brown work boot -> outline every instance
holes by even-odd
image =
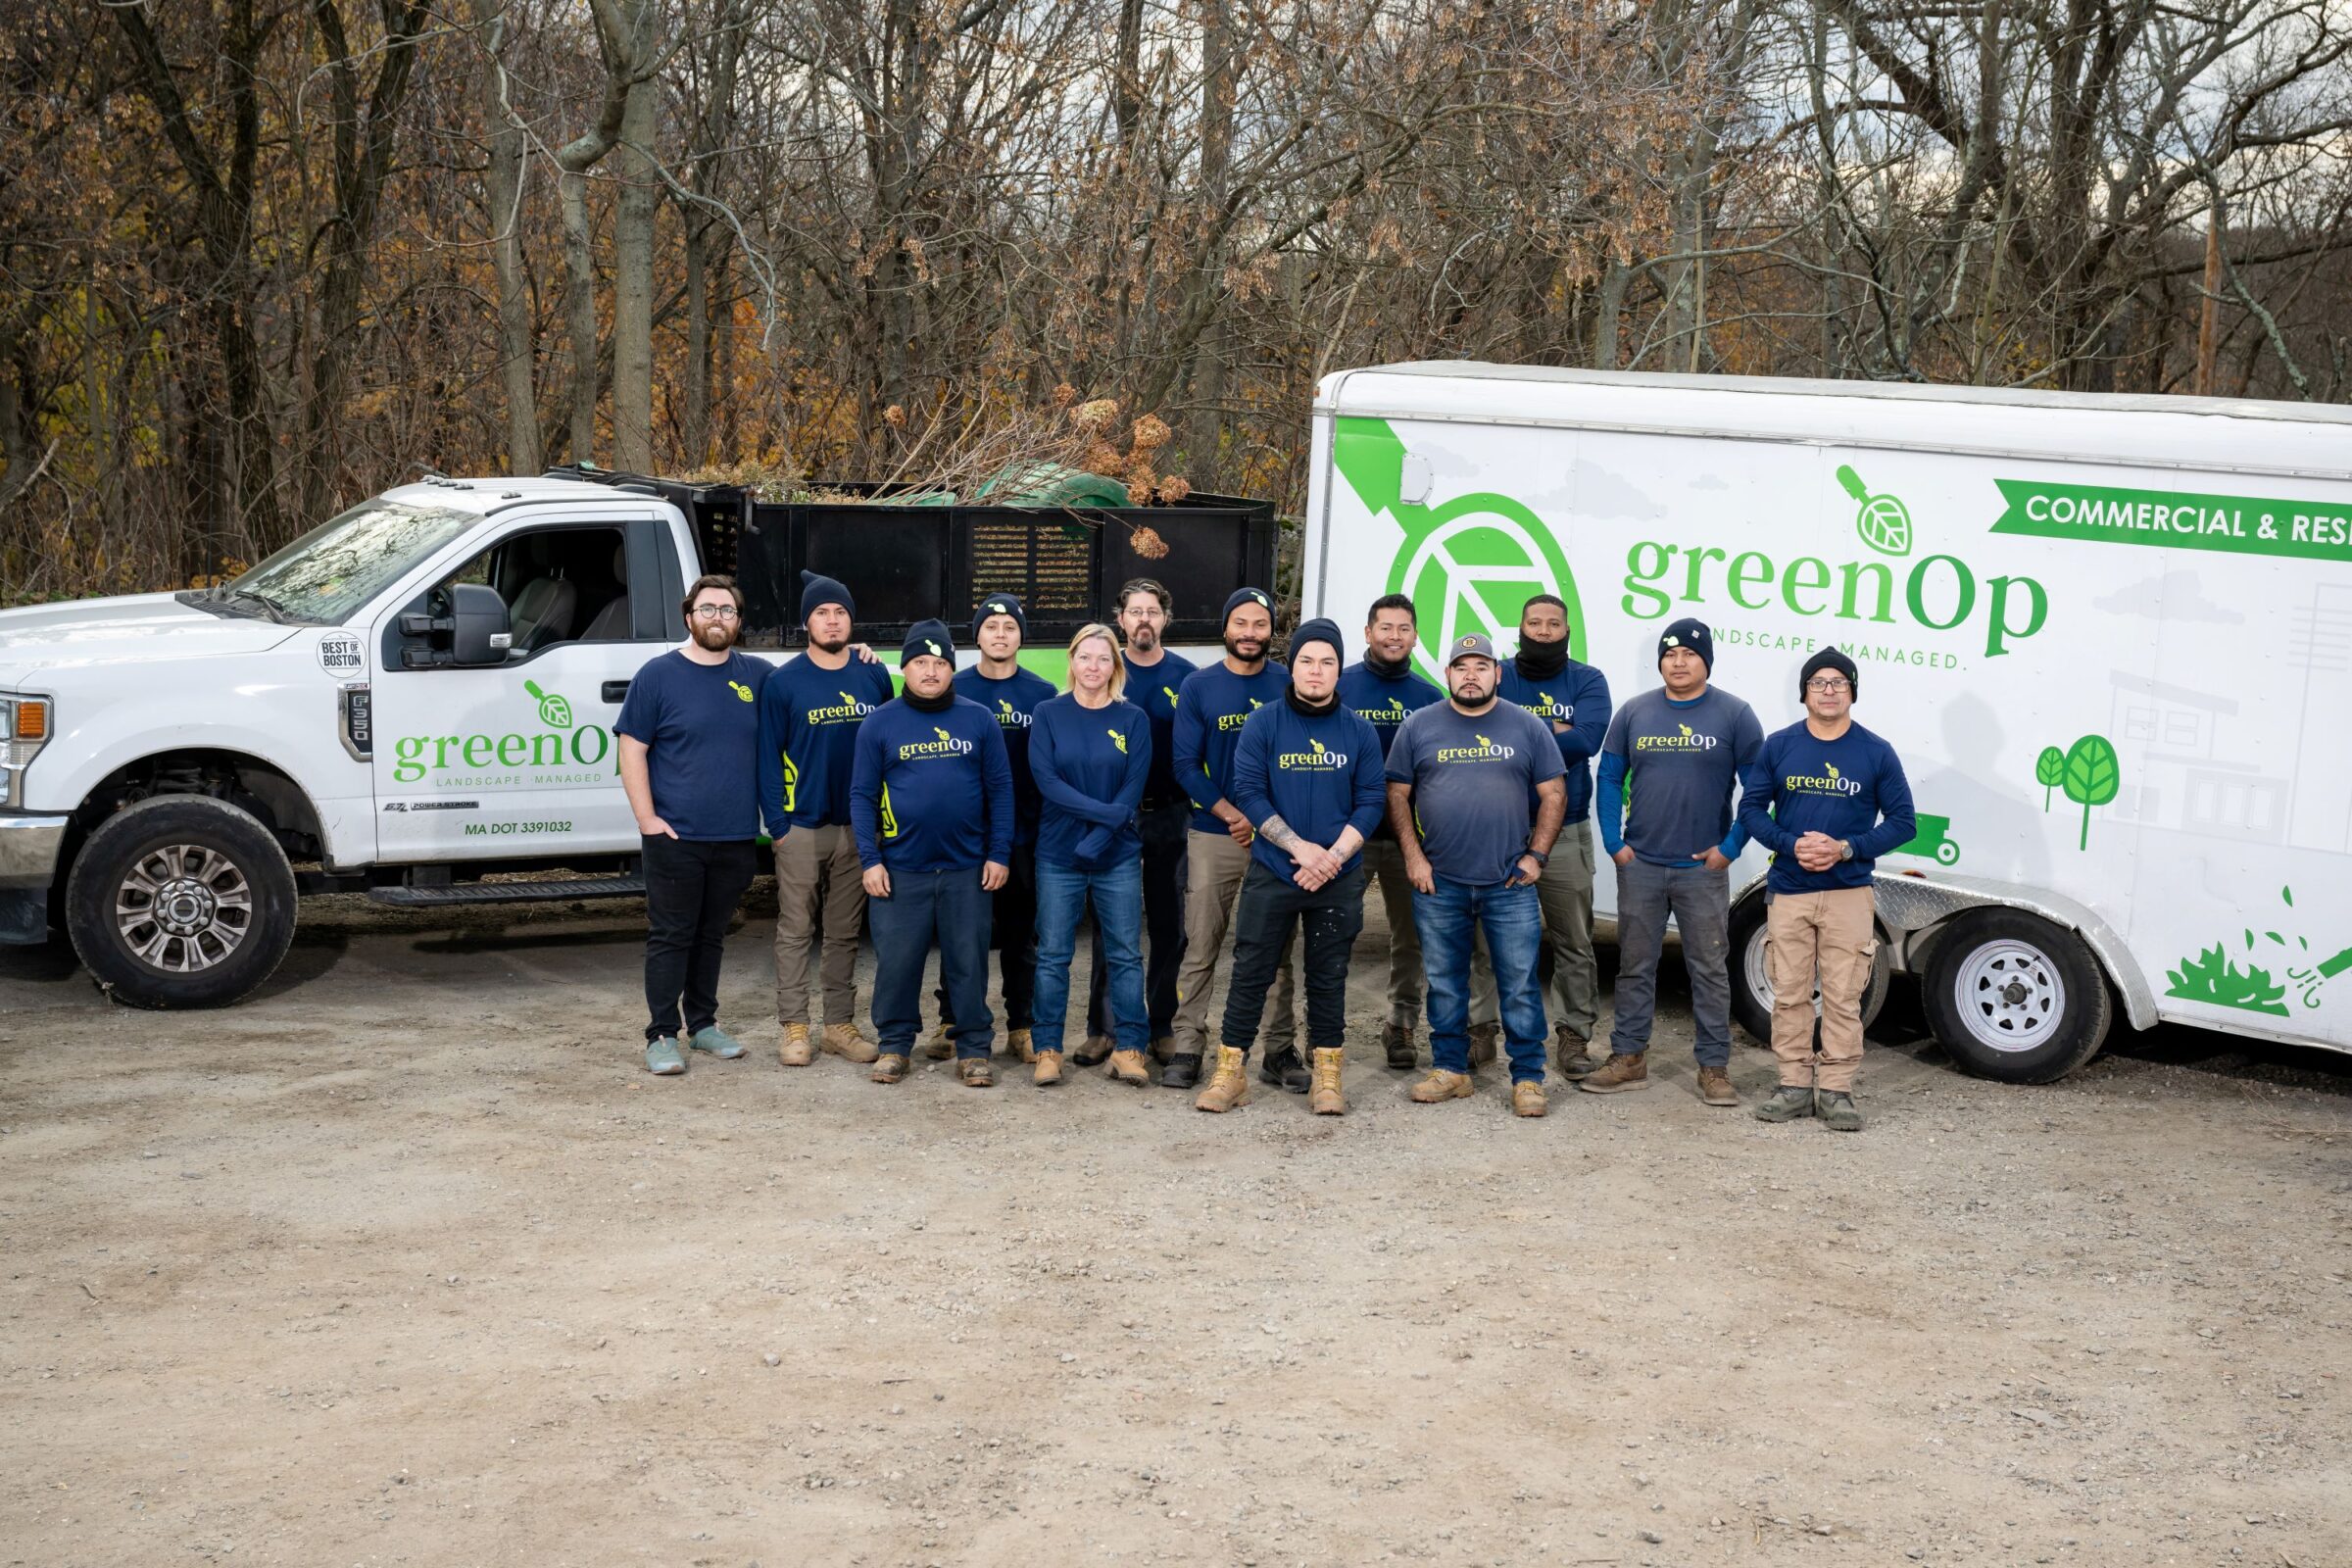
[[[1108,1055],[1108,1073],[1115,1081],[1140,1086],[1150,1084],[1151,1072],[1145,1053],[1113,1050]]]
[[[927,1058],[933,1060],[946,1060],[954,1055],[953,1036],[947,1022],[944,1018],[925,1041],[924,1054]]]
[[[1511,1100],[1514,1114],[1520,1117],[1542,1117],[1547,1113],[1547,1099],[1543,1085],[1533,1081],[1522,1081],[1513,1084]]]
[[[1416,1103],[1435,1103],[1453,1099],[1470,1097],[1475,1091],[1470,1075],[1434,1067],[1425,1078],[1411,1089],[1409,1097]]]
[[[1468,1060],[1472,1069],[1492,1064],[1497,1059],[1500,1029],[1499,1024],[1474,1024],[1468,1027],[1469,1048]]]
[[[1613,1054],[1606,1063],[1577,1083],[1577,1087],[1584,1092],[1607,1094],[1645,1089],[1648,1085],[1645,1052]]]
[[[1703,1102],[1711,1106],[1736,1107],[1741,1103],[1725,1068],[1701,1065],[1697,1073],[1697,1085]]]
[[[1311,1083],[1309,1093],[1309,1112],[1320,1115],[1343,1115],[1347,1108],[1342,1089],[1343,1051],[1339,1049],[1315,1049],[1312,1053]]]
[[[1071,1056],[1071,1061],[1074,1066],[1087,1067],[1100,1065],[1113,1054],[1114,1043],[1110,1037],[1090,1035],[1085,1038],[1080,1047]]]
[[[1247,1102],[1246,1054],[1241,1048],[1222,1046],[1218,1048],[1216,1063],[1210,1081],[1196,1098],[1195,1109],[1223,1114]]]
[[[1024,1063],[1032,1063],[1038,1059],[1038,1054],[1033,1048],[1031,1030],[1027,1028],[1008,1029],[1005,1041],[1005,1053]]]
[[[1048,1087],[1063,1083],[1062,1054],[1056,1051],[1035,1052],[1030,1058],[1034,1063],[1033,1084],[1038,1087]]]
[[[813,1061],[814,1050],[809,1027],[806,1022],[785,1022],[783,1026],[778,1055],[781,1064],[788,1067],[800,1067],[808,1065]]]
[[[967,1087],[981,1088],[994,1086],[993,1068],[988,1057],[965,1057],[958,1061],[957,1070],[960,1081]]]
[[[877,1046],[858,1032],[852,1023],[829,1023],[824,1026],[822,1037],[822,1051],[839,1055],[854,1063],[873,1063],[879,1054]]]
[[[896,1054],[879,1054],[869,1074],[870,1081],[879,1084],[898,1084],[906,1074],[909,1063],[908,1056]]]
[[[1410,1024],[1392,1021],[1382,1025],[1382,1041],[1389,1067],[1394,1070],[1409,1070],[1417,1065],[1418,1057],[1413,1029]]]
[[[1598,1070],[1603,1064],[1603,1058],[1592,1053],[1587,1040],[1562,1025],[1555,1030],[1555,1065],[1561,1076],[1572,1080],[1581,1079]]]

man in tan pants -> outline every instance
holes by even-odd
[[[1750,838],[1776,855],[1767,882],[1769,974],[1773,990],[1772,1045],[1779,1063],[1779,1090],[1752,1112],[1771,1123],[1817,1115],[1832,1131],[1858,1131],[1864,1123],[1852,1096],[1864,1046],[1860,1008],[1876,954],[1872,874],[1875,858],[1912,840],[1917,829],[1907,779],[1892,747],[1850,717],[1859,678],[1853,662],[1833,646],[1812,655],[1799,678],[1806,718],[1766,738],[1759,760],[1746,774],[1739,818]],[[1819,986],[1819,1054],[1815,1050],[1815,986]]]

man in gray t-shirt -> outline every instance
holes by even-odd
[[[1546,1026],[1536,971],[1544,933],[1537,883],[1565,817],[1566,798],[1561,756],[1547,728],[1520,706],[1497,700],[1498,667],[1490,639],[1472,633],[1448,648],[1447,702],[1414,711],[1398,728],[1387,761],[1389,811],[1414,891],[1414,912],[1427,977],[1433,1070],[1412,1092],[1414,1102],[1430,1103],[1472,1095],[1467,1028],[1472,929],[1482,931],[1494,972],[1513,1083],[1513,1109],[1522,1117],[1544,1114],[1544,1054]]]

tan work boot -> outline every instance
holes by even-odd
[[[1613,1054],[1608,1061],[1597,1070],[1579,1081],[1577,1087],[1584,1092],[1606,1094],[1644,1089],[1648,1086],[1645,1051],[1627,1054]]]
[[[1470,1075],[1434,1067],[1425,1078],[1411,1089],[1409,1097],[1416,1103],[1435,1103],[1453,1099],[1470,1097],[1475,1091]]]
[[[977,1088],[992,1087],[994,1083],[993,1066],[987,1057],[967,1057],[959,1059],[957,1066],[958,1077],[964,1086]]]
[[[1026,1027],[1007,1030],[1005,1047],[1006,1053],[1024,1063],[1032,1063],[1038,1060],[1038,1054],[1032,1045],[1032,1031]]]
[[[1149,1085],[1152,1076],[1146,1055],[1143,1052],[1113,1050],[1108,1056],[1108,1073],[1117,1082],[1135,1085]]]
[[[1732,1084],[1726,1069],[1720,1067],[1700,1066],[1697,1075],[1697,1084],[1702,1102],[1710,1106],[1737,1107],[1740,1102],[1738,1095]]]
[[[1469,1048],[1468,1060],[1473,1069],[1492,1064],[1497,1059],[1500,1029],[1499,1024],[1473,1024],[1468,1029]]]
[[[1547,1113],[1547,1098],[1543,1084],[1532,1081],[1521,1081],[1512,1086],[1511,1102],[1514,1114],[1520,1117],[1542,1117]]]
[[[1246,1056],[1243,1049],[1220,1045],[1211,1079],[1196,1098],[1195,1109],[1222,1114],[1247,1102]]]
[[[1034,1052],[1030,1058],[1034,1063],[1033,1084],[1038,1087],[1045,1087],[1058,1085],[1063,1082],[1062,1054],[1056,1051]]]
[[[907,1056],[896,1054],[879,1054],[869,1074],[870,1081],[879,1084],[897,1084],[906,1076],[909,1063]]]
[[[824,1026],[821,1046],[825,1053],[839,1055],[854,1063],[875,1062],[879,1054],[878,1047],[859,1033],[852,1023],[829,1023]]]
[[[809,1027],[806,1022],[785,1022],[783,1026],[778,1055],[781,1065],[789,1067],[803,1067],[810,1064],[813,1060],[814,1049]]]
[[[953,1038],[947,1022],[944,1018],[926,1039],[924,1050],[925,1056],[932,1060],[946,1060],[954,1055]]]
[[[1347,1107],[1342,1089],[1343,1050],[1322,1048],[1312,1050],[1311,1080],[1308,1104],[1311,1113],[1319,1115],[1340,1115],[1346,1112]]]

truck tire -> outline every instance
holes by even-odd
[[[75,952],[101,987],[122,1003],[151,1009],[224,1006],[241,999],[270,977],[290,946],[297,918],[297,890],[291,865],[272,833],[253,815],[220,800],[194,795],[154,797],[105,819],[75,857],[66,893],[68,927]]]
[[[1760,1044],[1769,1047],[1771,1040],[1773,998],[1766,953],[1767,900],[1761,893],[1741,901],[1733,910],[1729,930],[1731,998],[1734,1020]],[[1881,935],[1859,1012],[1865,1030],[1876,1020],[1887,998],[1892,978],[1890,946]]]
[[[2081,937],[2038,916],[2011,908],[1987,907],[1962,913],[1937,937],[1923,982],[1923,1005],[1932,1033],[1966,1072],[2022,1085],[2054,1082],[2089,1059],[2104,1042],[2113,1014],[2105,974]]]

